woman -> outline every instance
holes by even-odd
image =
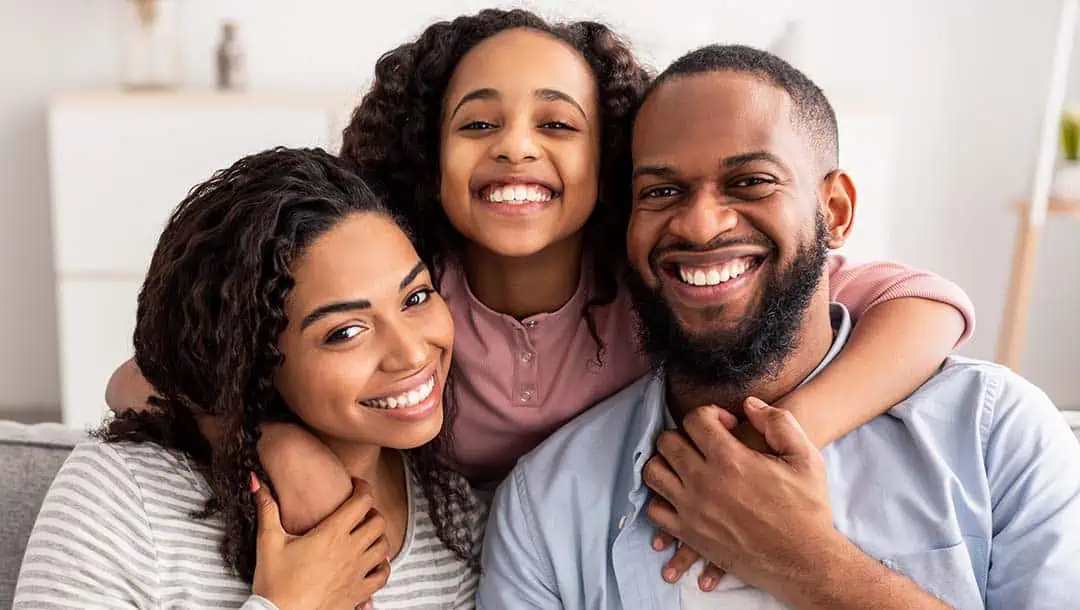
[[[440,432],[450,415],[442,400],[453,343],[453,319],[404,231],[362,180],[337,159],[321,151],[277,149],[247,157],[192,191],[172,216],[161,237],[139,297],[134,359],[158,392],[148,411],[123,413],[98,433],[101,440],[81,444],[64,465],[47,497],[30,540],[16,595],[15,608],[63,607],[354,607],[370,600],[379,608],[472,608],[480,513],[465,481],[439,465]],[[354,482],[352,497],[314,531],[295,539],[283,531],[256,450],[262,424],[273,421],[301,423],[334,453],[336,467],[344,467]],[[209,442],[201,435],[196,420],[206,413],[218,422]]]

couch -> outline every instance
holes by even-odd
[[[11,607],[14,591],[23,553],[37,513],[53,478],[75,444],[86,437],[85,433],[57,424],[40,424],[29,426],[0,420],[0,609]],[[1075,434],[1080,438],[1080,418],[1071,420]]]

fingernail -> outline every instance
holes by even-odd
[[[654,550],[659,551],[663,550],[663,544],[661,540],[659,539],[654,539],[652,543],[652,546]]]
[[[702,579],[700,585],[703,591],[710,591],[714,587],[716,583],[712,577],[706,577]]]
[[[251,493],[255,493],[259,490],[261,486],[254,472],[250,472],[251,488]]]
[[[759,399],[755,397],[748,397],[745,403],[747,407],[754,409],[760,409],[766,406],[764,402]]]
[[[676,572],[674,568],[666,568],[663,572],[663,577],[666,581],[670,583],[675,582],[676,578]]]

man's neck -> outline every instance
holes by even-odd
[[[539,314],[557,311],[572,298],[578,287],[582,263],[582,236],[578,234],[548,247],[533,255],[525,257],[508,257],[499,255],[474,245],[468,246],[464,258],[464,268],[470,288],[478,300],[492,310],[520,319]]]
[[[780,365],[778,374],[764,378],[753,380],[748,386],[738,387],[720,386],[708,387],[695,384],[671,374],[667,374],[667,388],[669,409],[676,422],[681,422],[684,416],[699,405],[714,405],[726,409],[742,419],[743,415],[743,403],[747,397],[754,396],[770,404],[774,403],[795,389],[821,364],[832,345],[834,336],[827,294],[815,296],[796,335],[796,347]]]

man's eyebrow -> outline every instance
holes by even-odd
[[[733,168],[748,164],[757,161],[766,161],[782,167],[785,165],[779,157],[767,151],[762,150],[739,154],[725,158],[722,163],[723,167],[728,168]]]
[[[676,170],[672,166],[646,164],[637,166],[633,170],[631,178],[635,180],[640,177],[648,175],[663,178],[669,177],[676,174]]]
[[[492,88],[481,88],[471,91],[464,95],[458,103],[457,103],[450,116],[451,119],[463,105],[471,101],[480,100],[499,99],[499,92]]]

